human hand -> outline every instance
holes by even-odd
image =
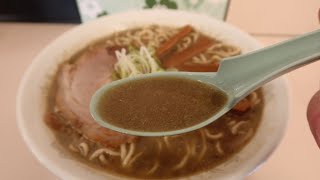
[[[307,118],[309,123],[310,129],[320,149],[320,89],[311,99],[308,106],[307,113]]]

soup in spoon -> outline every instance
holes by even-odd
[[[133,80],[123,84],[118,85],[105,92],[101,97],[97,106],[97,111],[103,120],[115,126],[131,130],[150,132],[157,132],[177,130],[189,127],[200,123],[206,120],[221,110],[227,101],[227,97],[225,93],[213,86],[194,80],[184,78],[172,77],[155,77],[153,78],[146,78],[137,80]]]

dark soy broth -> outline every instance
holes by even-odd
[[[122,78],[110,76],[116,71],[114,63],[120,62],[107,52],[117,46],[126,47],[133,46],[140,47],[142,42],[145,46],[157,48],[166,41],[180,30],[180,28],[151,25],[118,32],[94,42],[75,54],[59,66],[59,69],[48,86],[47,111],[44,117],[44,121],[55,135],[57,141],[52,148],[57,147],[57,153],[61,153],[71,160],[75,160],[94,168],[106,174],[111,174],[121,179],[182,179],[195,178],[201,173],[212,180],[216,177],[211,174],[223,172],[226,164],[230,161],[237,161],[242,149],[252,140],[259,128],[264,108],[264,98],[262,88],[253,92],[244,99],[250,104],[250,108],[240,111],[234,108],[212,123],[198,130],[174,136],[154,137],[143,137],[131,136],[112,131],[99,125],[91,116],[89,106],[90,100],[94,92],[104,84]],[[214,47],[202,52],[198,57],[204,57],[205,63],[219,62],[222,58],[236,55],[241,53],[239,48],[225,43],[213,37],[207,37],[214,41]],[[196,29],[185,38],[191,43],[185,47],[185,41],[181,41],[171,53],[176,54],[181,46],[187,48],[196,43],[197,36],[205,36]],[[160,93],[159,87],[152,90],[144,89],[138,92],[146,100]],[[172,87],[181,92],[180,96],[185,96],[191,90],[197,93],[205,93],[197,88],[185,90],[181,85],[172,83]],[[207,72],[206,65],[195,62],[191,68],[187,65],[192,72]],[[124,106],[128,113],[131,108],[142,111],[136,101],[132,107]],[[196,101],[195,97],[189,97],[183,100],[189,103]],[[161,123],[168,119],[162,115],[160,121],[154,123]],[[155,109],[157,113],[165,111],[157,106]],[[178,98],[173,95],[167,96],[163,101],[169,98]],[[125,94],[130,98],[135,98],[133,94]],[[200,103],[206,103],[211,106],[210,102],[206,100]],[[126,118],[126,124],[133,122]],[[189,61],[198,60],[195,56]],[[146,113],[153,107],[147,107]],[[164,57],[161,61],[166,61],[167,57]],[[196,111],[205,111],[200,108]],[[197,96],[210,96],[205,94]],[[187,107],[185,103],[183,109]],[[202,120],[196,118],[198,122]],[[176,121],[181,123],[181,119]],[[112,97],[117,100],[120,98]]]
[[[220,111],[225,104],[227,100],[225,93],[213,86],[194,80],[184,78],[170,77],[157,77],[155,78],[147,78],[138,80],[134,80],[114,87],[106,92],[102,97],[98,103],[98,112],[103,119],[104,120],[116,126],[127,129],[151,132],[168,131],[186,128],[202,122],[206,120],[216,113]]]

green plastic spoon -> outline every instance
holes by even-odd
[[[162,136],[180,134],[195,130],[205,126],[213,122],[227,112],[238,102],[250,93],[264,84],[288,72],[315,61],[320,57],[320,30],[312,32],[279,44],[268,47],[252,52],[234,57],[228,58],[221,62],[218,72],[214,73],[180,72],[165,72],[148,74],[141,76],[119,80],[105,85],[98,90],[93,96],[90,103],[90,111],[95,121],[104,127],[123,133],[140,136]],[[196,125],[182,129],[162,132],[150,132],[130,130],[115,126],[102,119],[97,111],[98,102],[102,95],[111,88],[120,84],[126,83],[132,80],[148,78],[153,78],[156,77],[177,77],[188,78],[212,85],[220,89],[226,93],[228,97],[228,100],[225,106],[217,113],[210,118]]]

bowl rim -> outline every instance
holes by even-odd
[[[178,10],[133,10],[125,12],[117,13],[88,22],[74,27],[58,36],[58,37],[47,45],[33,60],[23,75],[21,80],[19,86],[16,98],[16,110],[17,122],[18,128],[22,137],[28,148],[40,163],[50,171],[57,176],[63,179],[79,179],[71,173],[67,172],[59,167],[59,165],[52,163],[50,159],[46,157],[44,152],[36,146],[34,142],[30,136],[28,130],[24,127],[25,121],[21,109],[23,108],[22,103],[22,97],[29,80],[29,77],[32,73],[32,67],[39,62],[42,61],[41,56],[45,55],[52,45],[59,43],[63,39],[71,34],[84,27],[90,26],[99,22],[107,21],[115,17],[123,17],[140,14],[148,15],[149,13],[154,14],[158,14],[167,13],[172,14],[176,16],[181,16],[185,14],[192,16],[196,16],[200,18],[209,18],[214,21],[240,34],[247,39],[252,39],[254,38],[247,33],[242,31],[238,28],[232,25],[215,19],[206,15],[195,13]],[[287,79],[284,75],[277,80],[281,80],[285,88],[286,96],[285,98],[287,103],[286,114],[285,124],[277,142],[273,144],[272,150],[267,154],[264,157],[257,165],[249,170],[243,172],[239,174],[236,178],[243,178],[251,174],[259,168],[270,156],[276,149],[282,141],[288,125],[288,120],[290,119],[291,101],[291,97],[292,92],[289,88],[289,84]],[[255,41],[257,47],[262,47],[261,44]]]

